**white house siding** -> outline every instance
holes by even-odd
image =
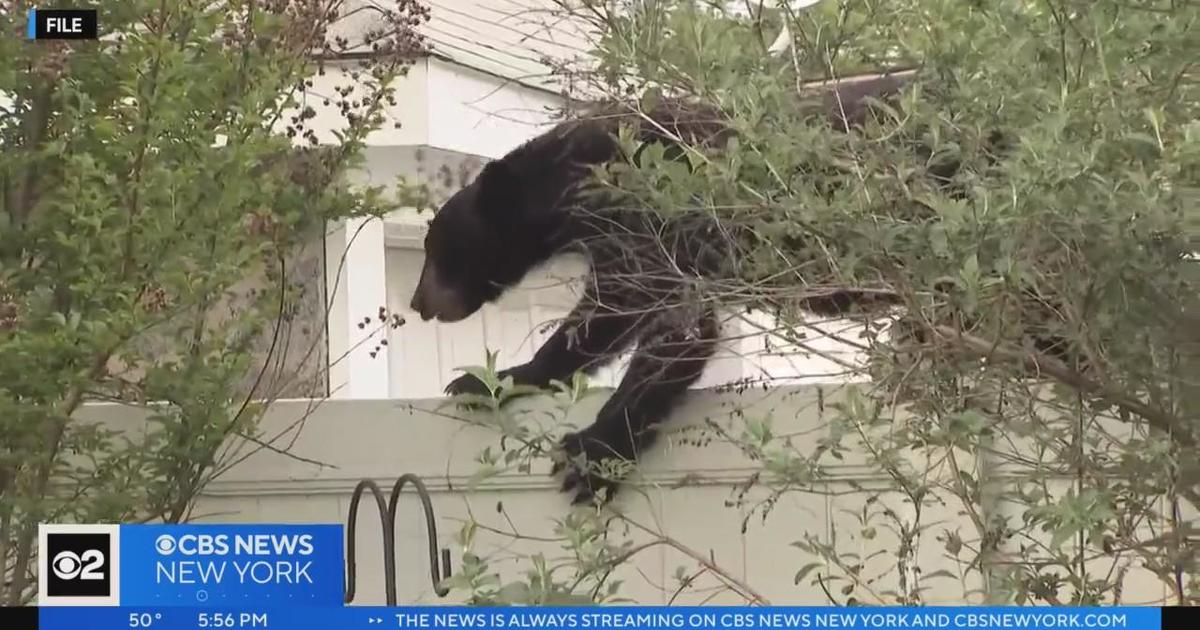
[[[560,84],[558,79],[550,74],[551,64],[568,60],[579,60],[587,54],[590,32],[584,23],[562,19],[561,10],[554,0],[428,0],[432,18],[424,31],[435,53],[461,64],[482,69],[507,78],[542,87],[558,88]]]

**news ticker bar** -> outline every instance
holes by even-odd
[[[1200,628],[1200,617],[1195,608],[1123,607],[933,607],[911,608],[867,607],[844,608],[830,607],[526,607],[512,608],[440,606],[411,607],[332,607],[324,608],[257,605],[238,607],[82,607],[0,608],[0,628],[7,630],[208,630],[212,629],[345,630],[460,630],[464,629],[497,630],[690,630],[694,629],[769,630],[843,629],[864,630],[921,629],[948,630],[1054,630],[1073,629],[1179,630]]]

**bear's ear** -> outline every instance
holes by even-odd
[[[478,179],[478,201],[482,213],[492,219],[513,218],[522,211],[523,197],[519,178],[504,161],[493,161],[485,166]]]

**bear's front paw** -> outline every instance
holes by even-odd
[[[464,373],[450,382],[443,391],[449,396],[468,395],[478,396],[487,398],[493,396],[485,383],[472,374]],[[466,402],[465,406],[474,406],[472,403]]]
[[[611,500],[617,491],[620,483],[636,463],[636,449],[629,439],[612,439],[595,430],[594,426],[579,432],[567,434],[560,442],[559,458],[553,466],[551,474],[564,473],[562,492],[574,493],[572,504],[594,503],[598,498],[601,504]]]

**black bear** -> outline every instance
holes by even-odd
[[[702,216],[684,216],[668,220],[590,186],[593,167],[624,158],[614,135],[619,124],[635,124],[642,142],[668,142],[672,134],[697,145],[718,147],[728,135],[718,113],[673,102],[649,113],[650,125],[631,115],[597,115],[565,122],[487,165],[474,181],[447,200],[431,221],[425,241],[425,262],[410,306],[425,320],[452,322],[464,319],[520,281],[530,269],[569,249],[584,253],[591,267],[582,299],[530,361],[501,371],[518,384],[540,386],[599,368],[630,347],[637,347],[626,374],[591,426],[565,437],[561,445],[568,458],[554,468],[565,473],[563,491],[575,491],[575,502],[589,501],[603,490],[611,497],[617,481],[596,471],[595,463],[608,458],[632,460],[655,438],[655,427],[700,376],[718,341],[719,329],[713,296],[706,294],[706,280],[729,272],[736,259],[718,225]],[[861,117],[866,97],[895,92],[906,77],[887,76],[860,83],[849,83],[826,95],[827,113],[835,126],[847,127]],[[851,306],[853,296],[836,294],[810,299],[805,309],[821,315],[841,314]],[[474,376],[462,375],[445,388],[448,394],[488,392]]]

